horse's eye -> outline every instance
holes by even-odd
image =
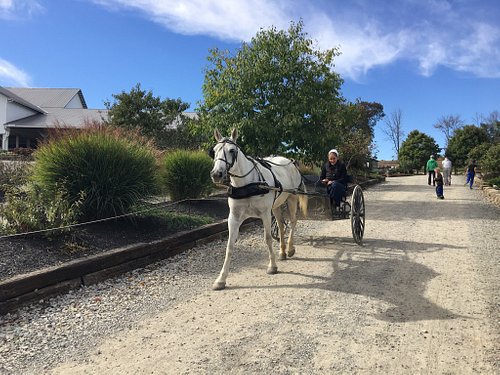
[[[208,151],[208,154],[213,160],[215,156],[215,152],[213,147]]]
[[[236,153],[236,149],[230,149],[229,152],[230,154],[234,155]]]

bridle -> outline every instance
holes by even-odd
[[[215,152],[213,156],[214,161],[223,161],[226,165],[226,174],[231,177],[238,178],[243,178],[249,175],[253,170],[257,170],[259,174],[259,177],[263,178],[263,177],[257,167],[257,163],[251,158],[247,156],[241,151],[244,157],[252,162],[253,166],[248,172],[243,175],[237,175],[230,172],[234,165],[237,161],[240,150],[240,146],[232,140],[228,138],[225,138],[217,142],[217,144],[224,144],[228,143],[236,146],[236,152],[233,156],[232,160],[228,162],[228,156],[225,149],[223,148],[223,152],[224,158],[220,158],[215,159]]]
[[[229,175],[229,170],[233,167],[237,160],[240,148],[235,142],[230,139],[225,138],[220,141],[216,144],[221,144],[223,145],[227,143],[231,144],[235,146],[236,146],[236,152],[233,157],[230,163],[228,160],[228,156],[225,149],[223,147],[222,149],[224,157],[225,158],[220,158],[215,159],[215,153],[214,156],[214,160],[217,161],[221,161],[225,163],[226,165],[226,171]]]

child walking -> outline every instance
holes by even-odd
[[[436,190],[436,194],[438,199],[444,199],[444,195],[443,180],[443,176],[440,171],[440,168],[435,168],[435,176]]]

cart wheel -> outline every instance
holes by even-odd
[[[271,235],[274,240],[279,241],[279,229],[277,221],[275,216],[273,215],[272,214],[271,231]],[[285,220],[283,221],[284,227],[284,232],[285,234],[288,226],[288,224],[287,220]]]
[[[363,193],[361,188],[358,184],[354,189],[352,196],[351,203],[351,225],[352,233],[354,240],[358,245],[362,245],[362,241],[365,227],[365,206]]]

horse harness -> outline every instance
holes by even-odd
[[[260,158],[254,159],[244,154],[245,157],[252,162],[253,166],[246,174],[240,176],[231,173],[230,170],[234,165],[237,159],[240,148],[237,144],[228,138],[225,138],[217,143],[229,143],[235,145],[238,150],[234,156],[231,162],[229,162],[225,150],[224,151],[224,159],[220,158],[216,159],[222,161],[226,164],[226,171],[228,176],[239,178],[243,178],[249,175],[254,170],[258,172],[259,181],[250,183],[246,185],[239,187],[232,186],[229,182],[228,187],[228,197],[235,199],[242,199],[258,195],[263,195],[269,193],[272,189],[268,189],[269,185],[265,180],[259,168],[257,167],[258,163],[269,170],[273,177],[275,187],[280,190],[275,190],[275,201],[283,190],[282,185],[272,170],[272,163]]]

